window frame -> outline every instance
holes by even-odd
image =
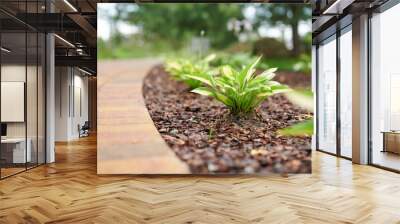
[[[352,158],[342,155],[341,150],[341,130],[340,107],[341,100],[340,93],[341,70],[340,63],[341,58],[340,55],[340,37],[346,33],[351,32],[352,20],[351,22],[352,17],[349,15],[344,17],[336,23],[330,27],[325,30],[328,32],[322,32],[314,45],[316,45],[316,69],[315,73],[316,77],[316,87],[315,85],[316,93],[316,107],[315,111],[316,119],[315,139],[316,151],[322,152],[331,155],[346,159],[351,161]],[[320,105],[319,98],[319,87],[320,83],[319,68],[319,59],[320,61],[319,49],[321,44],[330,42],[331,41],[336,41],[336,101],[336,152],[332,153],[320,148],[319,137],[319,109]]]
[[[372,40],[373,42],[372,33],[372,20],[375,14],[379,14],[383,13],[388,10],[397,5],[400,4],[400,0],[389,0],[377,7],[368,11],[367,10],[368,18],[368,27],[367,34],[368,44],[367,42],[368,48],[368,52],[367,56],[368,64],[367,72],[368,86],[368,106],[367,104],[368,109],[367,113],[368,121],[368,138],[368,151],[367,155],[368,165],[379,168],[385,170],[397,173],[400,173],[400,170],[381,165],[373,162],[373,142],[372,119],[373,114],[372,111],[372,96],[373,92],[372,83],[372,53],[373,55],[372,48]]]

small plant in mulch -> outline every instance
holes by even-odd
[[[273,68],[262,71],[259,65],[261,57],[257,58],[246,56],[231,57],[220,61],[213,54],[203,59],[197,61],[186,58],[166,61],[165,70],[160,66],[153,69],[144,82],[144,97],[151,116],[156,126],[163,138],[180,159],[186,162],[193,173],[256,173],[281,172],[309,173],[311,169],[310,134],[313,130],[310,109],[309,94],[299,94],[298,90],[289,89],[288,85],[296,89],[310,86],[307,81],[309,76],[296,78],[299,74],[289,74],[282,72],[275,76],[277,69]],[[200,97],[205,95],[210,97]]]
[[[182,58],[173,60],[167,60],[165,66],[166,71],[170,73],[173,78],[179,81],[186,83],[190,89],[194,89],[202,85],[201,81],[191,78],[191,76],[196,75],[202,75],[205,73],[211,73],[212,69],[209,64],[216,56],[214,53],[204,58],[196,61],[191,59]]]
[[[232,115],[239,118],[253,113],[258,106],[270,96],[277,93],[287,92],[290,89],[285,85],[283,85],[278,82],[272,80],[275,75],[276,68],[269,69],[257,75],[255,74],[256,69],[255,68],[262,57],[258,57],[254,62],[247,65],[241,70],[237,70],[228,65],[221,66],[217,75],[209,72],[203,72],[195,73],[186,76],[192,79],[200,82],[205,86],[198,87],[192,90],[192,92],[212,97],[221,102],[228,107]]]
[[[210,173],[280,173],[284,172],[293,173],[309,173],[311,169],[311,154],[310,147],[311,137],[307,135],[293,136],[288,137],[277,132],[280,130],[308,119],[313,114],[289,100],[287,96],[297,91],[291,91],[284,94],[275,94],[268,97],[257,109],[257,114],[263,118],[261,120],[247,114],[237,121],[230,119],[228,107],[211,97],[206,97],[186,91],[188,87],[184,82],[178,82],[167,72],[160,65],[151,70],[144,82],[143,88],[146,105],[153,120],[162,137],[181,160],[187,163],[193,173],[205,174]],[[306,78],[301,78],[301,86],[309,86]],[[280,73],[273,79],[276,80],[281,76],[288,73]],[[221,76],[221,74],[216,74],[215,79]],[[254,79],[259,76],[252,74]]]

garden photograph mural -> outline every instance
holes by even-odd
[[[305,4],[272,4],[250,3],[233,4],[177,3],[162,4],[158,3],[134,4],[119,3],[115,4],[99,4],[98,21],[99,26],[98,37],[98,102],[99,112],[98,173],[145,174],[259,174],[282,173],[311,173],[311,142],[313,131],[313,95],[311,91],[311,8]],[[119,61],[120,67],[107,66],[110,61]]]

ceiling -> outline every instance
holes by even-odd
[[[57,34],[55,38],[55,43],[56,65],[65,66],[78,66],[94,74],[96,73],[97,45],[96,37],[97,23],[96,4],[100,1],[88,0],[48,0],[46,5],[46,0],[1,0],[0,5],[0,18],[3,40],[3,45],[13,50],[7,56],[11,61],[12,57],[16,61],[26,55],[25,48],[25,30],[42,33],[49,32]],[[31,58],[31,52],[37,51],[35,47],[28,43],[28,58]],[[31,39],[29,33],[27,40]]]
[[[337,29],[340,29],[347,25],[351,23],[352,18],[356,17],[365,12],[372,11],[389,1],[387,0],[312,0],[313,12],[312,30],[313,36],[313,43],[317,43],[321,40],[335,33]]]

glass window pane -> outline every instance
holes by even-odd
[[[1,94],[0,102],[2,138],[0,146],[0,177],[3,178],[45,162],[45,55],[45,35],[2,12],[0,12],[0,30],[1,58],[0,62],[1,70]],[[13,14],[34,13],[45,13],[45,0],[34,1],[0,1],[0,7]]]
[[[340,149],[343,156],[351,158],[352,156],[352,35],[351,30],[341,35],[340,40],[340,110],[341,132],[341,145]]]
[[[26,131],[25,108],[26,74],[26,32],[21,32],[17,33],[11,32],[3,32],[1,35],[1,44],[3,48],[8,50],[1,50],[2,57],[1,58],[1,114],[2,134],[1,145],[2,177],[8,176],[25,170],[26,162],[30,160],[30,149],[28,144],[28,152],[26,149]]]
[[[38,55],[38,34],[35,30],[27,29],[27,78],[26,82],[27,90],[26,100],[27,108],[27,143],[29,144],[28,149],[30,148],[30,160],[27,164],[28,169],[29,168],[37,166],[38,162],[38,105],[38,64],[39,60]],[[39,6],[37,0],[32,2],[27,2],[26,12],[31,13],[37,13],[39,10]],[[32,17],[33,20],[39,17]]]
[[[400,5],[397,5],[380,14],[374,15],[371,20],[372,30],[372,70],[371,85],[372,89],[371,98],[371,116],[372,124],[371,128],[372,138],[372,163],[393,169],[400,170],[400,108],[398,96],[400,95],[400,70],[398,52],[400,52],[400,45],[397,43],[400,38],[400,33],[393,27],[398,27],[398,21],[400,21]]]
[[[336,153],[336,42],[334,36],[332,40],[326,43],[319,46],[318,51],[318,111],[319,115],[318,124],[318,146],[320,150],[326,151],[332,153]]]

